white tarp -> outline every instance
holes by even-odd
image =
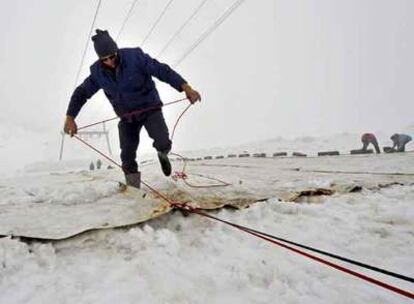
[[[414,173],[410,171],[414,162],[414,153],[403,154],[355,156],[341,156],[310,158],[229,158],[197,161],[189,162],[186,167],[187,183],[181,180],[173,181],[162,176],[157,162],[149,163],[141,167],[143,180],[174,202],[191,202],[203,209],[215,209],[228,205],[238,208],[244,208],[257,201],[273,198],[288,201],[301,201],[314,202],[318,200],[317,196],[349,192],[362,187],[373,189],[393,184],[414,184]],[[117,181],[123,178],[119,170],[79,171],[67,172],[31,172],[23,176],[1,181],[0,190],[2,200],[0,204],[0,235],[8,235],[47,239],[63,239],[88,230],[124,226],[140,223],[170,211],[169,203],[151,194],[149,189],[142,189],[149,194],[143,199],[143,192],[130,188],[126,191],[120,193]],[[174,170],[182,170],[182,162],[173,161]],[[216,187],[222,181],[232,184],[230,186]],[[317,199],[306,199],[309,195]]]

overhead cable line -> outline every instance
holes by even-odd
[[[123,32],[124,28],[130,17],[133,11],[138,0],[134,0],[124,20],[116,37],[116,40],[115,40],[117,43],[120,37],[122,32]]]
[[[160,57],[171,44],[183,30],[188,24],[198,13],[207,1],[208,0],[203,0],[201,3],[194,11],[191,15],[176,32],[169,40],[166,44],[161,50],[156,57]]]
[[[157,19],[147,34],[143,40],[141,44],[141,47],[143,47],[143,46],[150,36],[155,28],[158,24],[168,9],[171,4],[174,0],[170,0],[164,8],[162,12]]]
[[[173,67],[177,66],[191,53],[213,32],[235,11],[245,0],[238,0],[228,9],[225,12],[208,30],[203,33],[200,37],[183,55],[174,63]]]
[[[76,88],[79,78],[83,65],[86,55],[89,44],[90,39],[94,28],[97,17],[101,4],[101,0],[99,0],[97,5],[92,23],[90,29],[83,53],[78,71],[76,77],[74,87]]]

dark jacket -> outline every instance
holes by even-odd
[[[140,48],[125,48],[118,50],[119,62],[115,73],[105,68],[99,60],[94,63],[90,68],[90,75],[85,79],[83,83],[76,88],[71,98],[67,111],[67,115],[76,117],[81,109],[88,99],[92,97],[99,89],[103,89],[106,96],[112,105],[114,110],[119,117],[129,112],[138,110],[153,106],[162,104],[152,76],[156,77],[160,80],[169,84],[177,90],[181,92],[181,87],[186,81],[177,73],[167,65],[159,62],[143,52]]]
[[[393,141],[393,147],[401,148],[401,147],[406,145],[408,142],[412,140],[411,136],[404,134],[395,134],[391,136],[391,140]]]

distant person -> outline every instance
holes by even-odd
[[[362,135],[361,140],[363,144],[363,146],[361,150],[365,152],[370,144],[372,144],[373,145],[375,149],[377,154],[381,153],[380,152],[380,148],[377,140],[375,135],[371,133],[366,133]]]
[[[397,152],[405,152],[405,148],[406,144],[412,140],[411,136],[404,134],[393,134],[390,139],[393,141],[393,149],[396,149]]]
[[[139,47],[131,48],[119,48],[107,31],[96,30],[96,34],[92,38],[95,50],[99,58],[90,68],[90,75],[73,92],[66,114],[64,131],[72,136],[77,133],[77,127],[75,119],[84,104],[97,92],[102,89],[109,100],[116,114],[121,118],[118,124],[122,166],[127,184],[139,188],[141,177],[136,159],[136,155],[140,139],[140,132],[143,126],[147,131],[148,135],[153,141],[153,146],[157,151],[163,173],[168,177],[171,173],[171,165],[167,155],[170,151],[172,144],[162,111],[162,104],[159,94],[152,77],[155,77],[171,86],[180,92],[184,92],[191,104],[201,100],[200,94],[195,90],[176,72],[167,65],[152,58]]]

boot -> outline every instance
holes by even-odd
[[[168,157],[167,153],[165,153],[158,151],[158,156],[161,166],[163,172],[165,176],[170,176],[172,171],[171,164]]]
[[[138,173],[125,174],[126,184],[129,186],[131,186],[139,189],[140,188],[141,178],[141,174],[140,172],[136,172]]]

